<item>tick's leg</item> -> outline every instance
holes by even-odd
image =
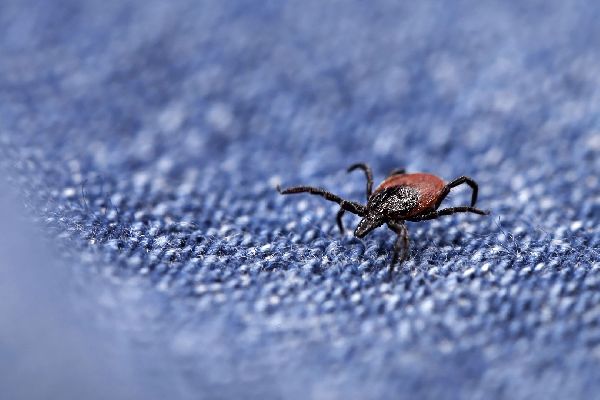
[[[487,215],[491,212],[487,210],[481,210],[474,207],[464,206],[458,206],[435,211],[432,211],[428,213],[408,218],[406,220],[414,222],[418,221],[429,220],[437,218],[441,216],[454,214],[457,213],[469,212],[481,215]]]
[[[409,246],[408,231],[405,225],[402,223],[389,222],[388,225],[397,235],[397,238],[394,247],[394,252],[391,266],[389,267],[392,268],[398,261],[402,262],[408,258],[409,250]]]
[[[365,207],[358,203],[351,201],[345,200],[338,196],[323,189],[306,186],[300,186],[288,188],[283,190],[277,185],[277,189],[279,193],[284,195],[291,194],[303,193],[307,193],[320,196],[330,201],[336,202],[340,205],[343,210],[351,212],[360,216],[364,216],[365,212]]]
[[[457,178],[445,185],[440,196],[439,197],[435,207],[437,209],[449,193],[451,189],[458,186],[462,184],[466,184],[471,187],[472,190],[471,207],[474,207],[477,200],[478,192],[478,186],[476,182],[472,179],[466,176],[462,176]]]
[[[392,176],[405,174],[406,172],[407,171],[403,168],[398,168],[393,170],[388,174],[388,178]]]
[[[367,201],[368,199],[372,193],[373,181],[372,172],[371,168],[367,165],[363,163],[358,163],[350,166],[347,170],[347,172],[351,172],[357,169],[360,169],[364,171],[367,180],[366,193]]]
[[[337,224],[341,234],[344,235],[344,229],[343,222],[342,218],[345,212],[345,211],[343,208],[338,211],[336,219],[337,219]]]

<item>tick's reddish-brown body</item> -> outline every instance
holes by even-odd
[[[363,205],[357,202],[345,200],[325,190],[307,186],[299,186],[282,190],[278,187],[280,194],[308,193],[321,196],[328,200],[338,203],[341,207],[337,216],[337,223],[343,234],[343,227],[342,216],[346,210],[363,217],[354,232],[355,237],[361,238],[376,228],[384,224],[397,233],[398,237],[395,247],[394,262],[398,256],[399,250],[403,250],[402,260],[407,257],[408,247],[408,237],[405,221],[420,221],[434,219],[440,216],[463,212],[469,212],[481,215],[486,215],[490,212],[474,208],[477,199],[478,187],[475,181],[468,177],[462,176],[446,184],[442,179],[434,175],[426,173],[412,173],[408,174],[403,170],[393,171],[373,192],[372,170],[365,164],[360,163],[350,166],[348,172],[358,169],[365,171],[367,179],[367,204]],[[471,205],[438,209],[451,189],[462,184],[466,184],[472,188]]]
[[[417,215],[427,210],[435,210],[435,205],[440,196],[443,192],[446,183],[440,178],[434,175],[425,173],[411,173],[409,174],[401,174],[393,175],[384,180],[375,190],[374,194],[388,188],[405,186],[415,189],[418,193],[419,198],[417,206],[404,216],[409,217]]]

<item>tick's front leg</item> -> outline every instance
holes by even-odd
[[[390,266],[391,270],[398,261],[402,262],[408,259],[409,253],[409,244],[408,231],[404,223],[390,222],[388,224],[389,228],[397,234],[397,238],[394,247],[394,252],[392,262]]]
[[[338,211],[336,219],[337,223],[337,224],[341,234],[344,235],[344,227],[342,218],[345,213],[345,210],[342,208]]]

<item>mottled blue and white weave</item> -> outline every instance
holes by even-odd
[[[318,1],[3,0],[0,4],[0,164],[5,191],[0,227],[0,398],[362,399],[592,399],[600,393],[600,4],[587,1]],[[350,234],[357,218],[345,216],[348,232],[342,237],[335,223],[336,205],[312,196],[280,197],[274,187],[309,183],[364,202],[364,176],[344,173],[348,164],[370,162],[379,180],[395,167],[438,174],[447,180],[466,174],[480,183],[479,207],[492,210],[492,216],[460,215],[410,225],[411,255],[388,282],[387,271],[395,236],[383,228],[359,241]],[[470,191],[457,188],[446,204],[468,204]]]

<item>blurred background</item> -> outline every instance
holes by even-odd
[[[600,388],[600,232],[600,160],[600,7],[589,1],[513,1],[479,2],[309,1],[3,0],[0,4],[0,392],[1,398],[183,398],[366,399],[467,398],[472,399],[593,398]],[[337,232],[335,205],[310,196],[285,198],[275,193],[276,184],[321,186],[345,197],[364,202],[364,176],[344,173],[354,162],[369,162],[379,181],[394,167],[437,174],[447,180],[466,174],[480,183],[479,207],[492,210],[491,217],[458,216],[411,225],[411,258],[386,279],[395,236],[384,228],[361,240]],[[456,189],[447,204],[468,203],[468,190]],[[348,230],[358,221],[346,216]]]

